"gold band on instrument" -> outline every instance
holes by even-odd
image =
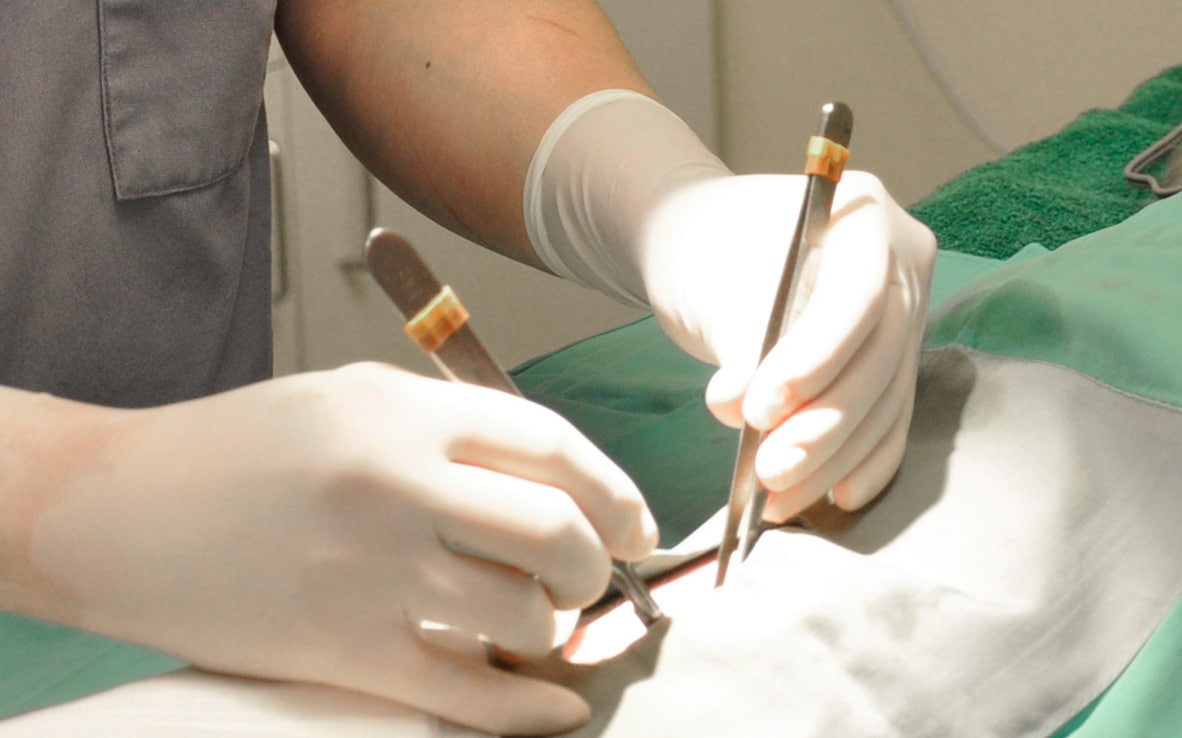
[[[805,174],[821,176],[836,182],[840,180],[850,153],[848,148],[822,136],[815,135],[810,137],[808,145]]]
[[[469,314],[449,285],[444,285],[438,294],[433,298],[410,320],[404,326],[405,332],[428,354],[433,353],[450,339],[469,320]]]

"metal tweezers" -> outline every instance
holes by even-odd
[[[762,362],[789,326],[792,311],[797,308],[797,293],[810,250],[819,245],[828,227],[834,193],[844,168],[853,126],[853,112],[843,102],[832,102],[822,107],[817,135],[810,137],[806,167],[807,184],[796,226],[786,257],[784,268],[768,321],[760,356]],[[741,561],[747,557],[760,533],[767,492],[760,487],[754,471],[754,460],[764,434],[746,423],[741,430],[729,497],[725,527],[719,550],[715,586],[721,586],[725,581],[733,555],[738,552]]]
[[[1171,151],[1179,151],[1178,156],[1182,157],[1182,125],[1179,125],[1163,137],[1152,144],[1127,164],[1124,170],[1124,177],[1131,183],[1151,189],[1159,197],[1166,197],[1182,192],[1182,159],[1179,159],[1176,181],[1164,184],[1155,176],[1147,171],[1152,165],[1168,156]]]
[[[366,260],[371,274],[407,319],[405,330],[449,379],[483,386],[522,396],[521,391],[474,333],[468,322],[468,314],[450,287],[440,283],[415,249],[402,237],[386,229],[375,229],[366,241]],[[630,563],[617,561],[613,563],[613,585],[631,602],[638,617],[647,627],[663,617],[646,584]]]

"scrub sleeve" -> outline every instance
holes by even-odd
[[[146,0],[102,0],[89,4],[10,0],[0,12],[0,193],[0,378],[2,384],[111,406],[150,406],[200,396],[267,377],[270,371],[269,160],[262,97],[275,0],[163,3]]]

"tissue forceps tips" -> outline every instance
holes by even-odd
[[[650,591],[631,563],[623,562],[618,562],[613,566],[612,581],[620,591],[632,604],[636,614],[646,627],[650,626],[665,616],[653,598]]]

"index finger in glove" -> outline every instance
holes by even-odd
[[[887,216],[881,204],[869,196],[861,196],[843,204],[834,214],[831,229],[823,242],[821,264],[806,305],[788,331],[763,360],[752,379],[743,406],[744,417],[751,425],[763,429],[774,427],[802,404],[817,396],[832,383],[880,321],[889,283],[891,258]]]
[[[380,642],[366,644],[367,659],[337,683],[406,704],[455,723],[500,736],[519,735],[547,735],[572,729],[589,721],[590,713],[588,704],[571,690],[539,679],[519,675],[496,668],[483,660],[462,655],[420,639],[409,648],[391,648]],[[398,679],[398,673],[413,674],[413,679]]]
[[[586,606],[599,597],[608,586],[611,562],[598,537],[578,507],[561,489],[473,467],[460,466],[449,472],[447,483],[456,485],[458,498],[463,502],[446,518],[435,523],[440,536],[448,543],[536,577],[545,588],[556,608],[565,609]]]
[[[611,555],[622,560],[638,560],[650,554],[657,541],[657,527],[638,488],[621,469],[565,419],[543,407],[518,398],[488,390],[467,387],[463,389],[486,393],[489,412],[474,414],[469,425],[452,442],[448,452],[451,462],[481,467],[549,487],[568,496],[587,519]]]

